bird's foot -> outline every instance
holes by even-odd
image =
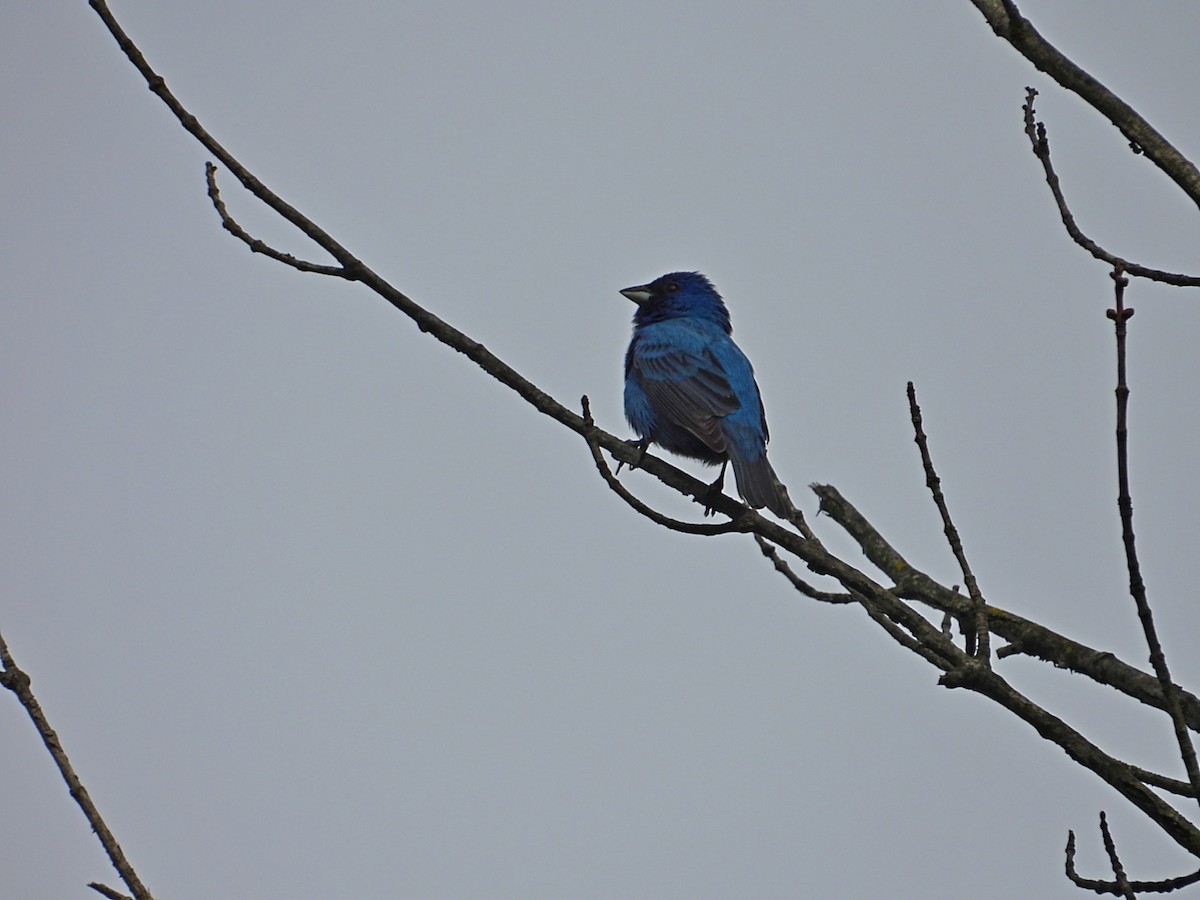
[[[722,463],[720,472],[716,480],[698,497],[704,504],[704,516],[707,517],[715,513],[715,504],[718,498],[723,495],[723,484],[727,465],[727,461]]]
[[[651,441],[649,438],[635,440],[629,440],[624,443],[635,448],[639,451],[635,461],[627,464],[623,461],[618,461],[618,465],[614,474],[619,474],[623,465],[627,465],[631,471],[637,468],[641,465]]]

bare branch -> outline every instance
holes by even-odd
[[[1103,843],[1115,877],[1114,883],[1122,895],[1128,900],[1137,900],[1134,894],[1116,850],[1108,825],[1105,812],[1100,811],[1100,826]]]
[[[1139,767],[1133,766],[1133,771],[1140,780],[1147,784],[1181,796],[1194,797],[1195,792],[1189,783],[1172,778]]]
[[[971,0],[997,36],[1008,42],[1038,69],[1047,74],[1065,88],[1075,93],[1109,120],[1131,144],[1135,145],[1196,203],[1200,206],[1200,171],[1132,108],[1097,80],[1065,56],[1041,36],[1030,22],[1020,14],[1013,0]]]
[[[949,687],[967,688],[991,699],[1030,725],[1043,737],[1063,749],[1071,759],[1097,775],[1144,813],[1166,834],[1193,855],[1200,856],[1200,829],[1138,779],[1129,765],[1105,753],[1075,729],[1011,687],[1008,682],[994,671],[984,667],[974,658],[966,657],[967,663],[942,677],[941,683]]]
[[[1079,875],[1075,866],[1075,836],[1073,831],[1069,831],[1066,852],[1065,872],[1068,878],[1078,887],[1100,894],[1120,895],[1122,889],[1116,882],[1088,879]],[[1139,881],[1127,882],[1129,888],[1135,892],[1148,893],[1169,893],[1191,885],[1200,882],[1200,870],[1188,875],[1159,881]]]
[[[303,272],[350,278],[346,267],[322,265],[302,260],[272,248],[263,241],[252,237],[230,215],[220,195],[216,180],[217,167],[209,161],[206,165],[206,176],[208,187],[208,194],[222,222],[224,228],[240,240],[247,244],[252,252],[261,254]]]
[[[879,605],[860,592],[836,593],[821,591],[797,575],[787,562],[781,559],[775,548],[760,535],[754,534],[755,539],[764,556],[771,560],[775,569],[788,580],[797,591],[806,596],[819,601],[834,604],[858,603],[872,620],[900,645],[924,659],[937,668],[946,671],[953,667],[957,660],[949,658],[939,647],[928,646],[884,614]],[[946,645],[953,646],[950,633],[944,628],[941,633]]]
[[[141,881],[74,770],[58,736],[50,724],[32,691],[30,677],[17,666],[2,635],[0,635],[0,684],[14,694],[33,722],[38,733],[58,768],[71,796],[80,807],[116,870],[137,900],[154,900]]]
[[[990,630],[1011,643],[996,654],[1001,658],[1021,653],[1086,676],[1099,683],[1113,688],[1142,703],[1165,710],[1161,686],[1156,678],[1122,661],[1110,652],[1097,650],[991,604],[988,609]],[[894,580],[899,597],[917,600],[964,621],[972,614],[966,598],[912,566],[833,486],[812,485],[820,499],[821,511],[829,515],[855,539],[871,563]],[[1176,685],[1186,720],[1192,729],[1200,731],[1200,699]]]
[[[1025,130],[1034,154],[1042,164],[1045,178],[1054,198],[1065,228],[1072,239],[1095,258],[1115,266],[1121,266],[1128,274],[1178,286],[1200,286],[1200,277],[1166,272],[1146,267],[1123,259],[1109,252],[1085,235],[1078,226],[1068,206],[1057,174],[1051,161],[1049,144],[1044,123],[1035,121],[1034,100],[1038,92],[1031,87],[1026,87],[1026,101],[1023,107]]]
[[[948,687],[966,688],[989,698],[1032,726],[1042,737],[1063,749],[1072,759],[1100,777],[1154,821],[1167,835],[1191,852],[1200,855],[1200,830],[1144,784],[1129,765],[1107,754],[1073,728],[1011,687],[1008,682],[975,658],[962,653],[930,623],[903,604],[893,592],[880,587],[836,558],[822,559],[810,542],[796,541],[795,536],[783,531],[777,536],[755,528],[757,532],[804,558],[813,570],[836,577],[865,608],[901,626],[914,639],[901,642],[946,672],[939,682]],[[877,565],[880,558],[887,559],[881,568],[899,578],[911,577],[913,570],[864,520],[862,529],[847,528]],[[813,485],[821,500],[821,509],[840,522],[862,518],[832,487]],[[962,613],[970,612],[965,599],[944,588],[940,589],[955,597]],[[898,632],[888,629],[895,638]]]
[[[1117,354],[1116,421],[1116,435],[1118,482],[1118,502],[1123,544],[1125,551],[1130,593],[1134,600],[1149,650],[1150,660],[1161,686],[1180,751],[1195,797],[1200,801],[1200,776],[1195,749],[1187,730],[1181,706],[1157,632],[1140,569],[1133,526],[1133,510],[1129,482],[1127,415],[1129,392],[1126,376],[1126,351],[1127,323],[1134,313],[1133,309],[1124,307],[1124,293],[1128,282],[1119,266],[1112,274],[1115,296],[1115,307],[1106,312],[1114,324]]]
[[[959,534],[952,521],[941,487],[941,482],[934,468],[913,383],[909,381],[906,386],[911,419],[926,478],[926,483],[942,518],[944,533],[962,572],[971,602],[973,615],[972,627],[968,632],[968,653],[973,652],[986,665],[990,665],[990,646],[987,607],[966,557]]]
[[[101,883],[95,882],[91,882],[87,886],[110,900],[132,900],[128,896],[117,891]]]
[[[872,620],[882,628],[897,643],[924,659],[936,668],[946,671],[951,671],[955,662],[961,663],[961,660],[948,660],[946,655],[937,647],[932,646],[916,637],[910,635],[884,615],[877,605],[870,602],[866,598],[858,594],[854,595]],[[953,643],[949,633],[944,629],[939,632],[943,639],[953,647]]]
[[[89,0],[89,4],[100,17],[126,56],[142,75],[150,89],[165,103],[182,126],[219,160],[252,194],[324,249],[351,274],[361,264],[344,248],[322,229],[305,217],[270,190],[208,133],[194,116],[176,99],[163,78],[149,64],[142,53],[124,31],[109,9],[105,0]]]
[[[807,597],[823,602],[834,604],[844,604],[858,602],[856,598],[848,593],[836,593],[821,591],[797,575],[787,562],[781,559],[774,546],[760,536],[756,534],[754,538],[764,556],[771,561],[775,569],[789,581],[795,589]]]

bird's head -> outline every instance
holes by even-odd
[[[635,325],[644,325],[673,318],[686,317],[704,318],[716,322],[727,332],[731,331],[729,316],[721,297],[710,281],[699,272],[677,272],[664,275],[648,284],[623,289],[619,292],[639,306],[633,318]]]

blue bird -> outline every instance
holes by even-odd
[[[627,288],[619,292],[639,305],[633,317],[633,336],[625,357],[624,405],[627,420],[638,436],[642,453],[653,442],[671,452],[710,465],[721,464],[721,472],[709,490],[715,495],[721,491],[727,463],[732,463],[739,493],[753,509],[765,507],[785,518],[791,502],[766,457],[768,431],[762,402],[749,360],[732,339],[730,317],[720,295],[708,279],[698,272],[678,272],[665,275],[648,284]]]

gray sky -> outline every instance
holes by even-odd
[[[1191,867],[1122,800],[1024,727],[977,697],[936,687],[936,673],[885,640],[857,609],[821,607],[792,593],[745,538],[685,539],[635,517],[598,479],[583,445],[359,287],[290,271],[252,254],[222,231],[203,193],[204,151],[167,115],[84,3],[9,4],[0,31],[5,197],[0,318],[0,504],[0,626],[126,851],[158,897],[686,898],[1074,896],[1060,873],[1067,828],[1080,833],[1080,867],[1103,875],[1095,815],[1107,809],[1131,875],[1160,878]],[[704,270],[724,294],[765,396],[774,466],[811,515],[810,481],[836,483],[919,567],[957,582],[912,444],[903,383],[916,381],[940,475],[987,598],[1140,665],[1146,657],[1126,590],[1116,519],[1109,273],[1067,241],[1020,127],[1024,85],[1036,85],[1064,184],[1083,227],[1112,250],[1172,270],[1200,271],[1195,209],[1109,126],[995,39],[971,4],[715,3],[115,3],[113,10],[186,105],[258,175],[410,296],[467,332],[568,405],[587,392],[601,426],[622,434],[621,365],[633,306],[616,291],[680,267]],[[1195,576],[1200,294],[1138,284],[1130,291],[1134,501],[1145,574],[1176,677],[1197,685]],[[1053,42],[1134,104],[1193,159],[1199,151],[1195,3],[1027,2],[1021,7]],[[85,897],[87,880],[117,882],[14,700],[0,702],[0,893],[21,898]],[[1000,671],[1114,752],[1177,775],[1168,723],[1068,675],[1013,658]],[[223,177],[226,201],[246,228],[303,257],[314,250]],[[622,477],[645,498],[684,516],[695,511],[638,472]]]

